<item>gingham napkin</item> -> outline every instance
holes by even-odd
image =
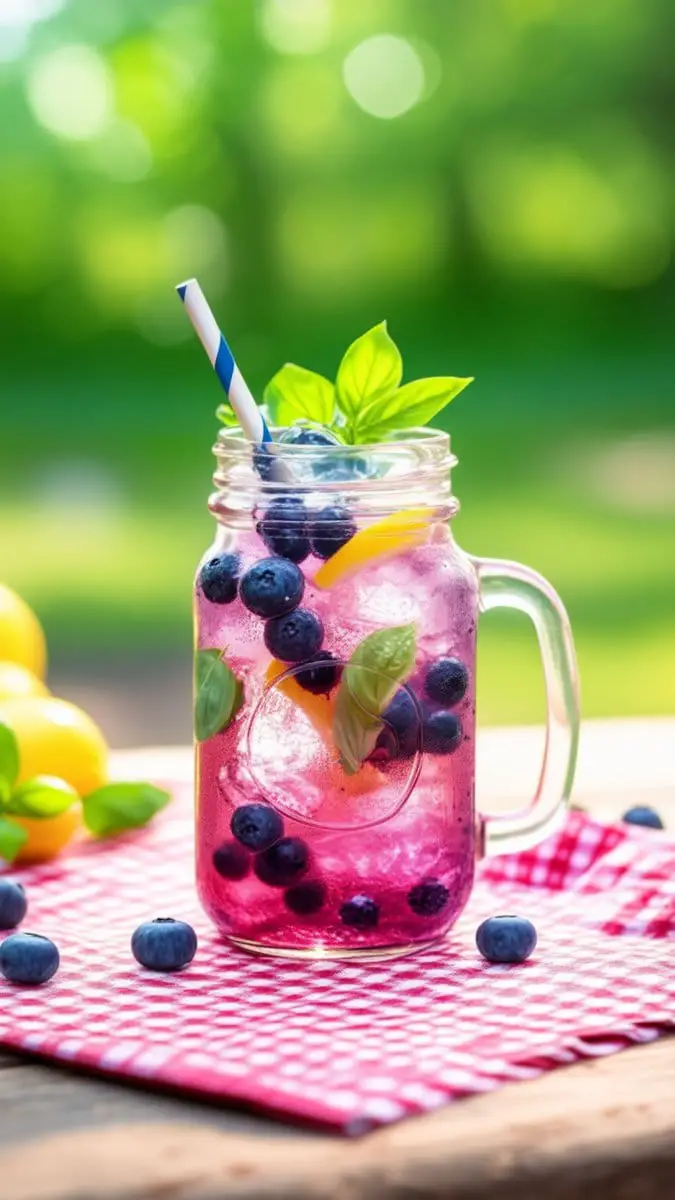
[[[675,845],[664,833],[599,824],[580,812],[571,813],[562,832],[530,852],[489,861],[481,867],[469,908],[446,941],[413,957],[380,964],[300,963],[254,958],[228,948],[201,913],[192,882],[192,817],[189,791],[178,787],[175,802],[149,831],[108,844],[84,844],[60,861],[20,873],[31,903],[25,929],[50,935],[60,946],[62,966],[54,981],[40,989],[18,989],[0,980],[0,1045],[80,1064],[103,1072],[253,1106],[280,1116],[354,1134],[435,1107],[464,1095],[495,1089],[507,1081],[532,1078],[559,1065],[653,1039],[675,1022]],[[201,939],[197,958],[181,975],[163,976],[143,971],[130,956],[129,941],[136,924],[155,915],[173,915],[193,922]],[[474,930],[485,915],[514,911],[534,919],[540,939],[532,960],[511,968],[483,963],[475,949]]]

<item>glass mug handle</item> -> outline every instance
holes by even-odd
[[[569,801],[576,763],[580,722],[578,670],[570,623],[562,601],[549,583],[536,572],[518,563],[500,560],[473,558],[480,586],[480,611],[484,612],[497,608],[513,608],[527,614],[534,624],[542,657],[547,699],[547,727],[543,762],[535,795],[529,807],[516,812],[482,817],[482,853],[487,856],[524,850],[541,841],[556,829]]]

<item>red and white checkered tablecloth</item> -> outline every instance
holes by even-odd
[[[18,989],[0,980],[0,1044],[162,1086],[246,1104],[285,1117],[352,1133],[437,1107],[463,1095],[492,1090],[511,1080],[529,1079],[560,1064],[616,1051],[632,1042],[650,1041],[675,1022],[675,844],[663,833],[599,824],[580,812],[571,813],[562,832],[533,851],[484,863],[468,910],[445,942],[416,956],[384,963],[295,962],[253,958],[227,947],[201,914],[192,883],[192,819],[189,790],[179,787],[174,803],[149,831],[109,844],[85,843],[64,859],[21,873],[31,904],[25,928],[51,936],[61,948],[62,968],[54,980],[42,989]],[[130,936],[137,923],[157,915],[178,916],[194,923],[201,941],[195,962],[180,975],[160,976],[141,970],[130,955]],[[538,927],[539,945],[528,964],[512,967],[489,965],[480,960],[474,944],[474,928],[488,914],[511,911],[530,916]]]

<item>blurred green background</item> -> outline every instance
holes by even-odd
[[[675,495],[673,134],[675,8],[671,0],[368,0],[0,0],[2,467],[0,474],[0,575],[36,607],[50,638],[54,686],[90,704],[119,743],[186,738],[191,577],[211,532],[206,506],[219,390],[172,289],[182,277],[198,275],[254,391],[288,358],[332,376],[346,343],[385,316],[403,352],[407,376],[475,374],[476,382],[443,418],[459,457],[457,538],[470,552],[519,558],[548,575],[568,604],[578,642],[585,716],[675,711]],[[489,616],[482,637],[480,711],[483,721],[531,721],[542,716],[542,686],[534,638],[519,619]]]

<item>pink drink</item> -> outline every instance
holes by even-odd
[[[220,650],[243,689],[243,704],[226,728],[198,744],[198,884],[203,905],[225,935],[249,949],[307,955],[401,953],[442,936],[463,909],[472,886],[475,858],[474,775],[475,649],[478,591],[475,569],[449,535],[447,442],[445,446],[445,505],[425,507],[412,546],[394,535],[373,538],[371,560],[353,563],[327,588],[313,582],[326,559],[311,553],[299,564],[306,584],[300,606],[319,617],[323,627],[322,648],[344,664],[368,635],[391,628],[414,627],[414,661],[403,685],[412,717],[405,747],[383,718],[374,752],[352,775],[343,770],[332,734],[336,695],[346,676],[325,696],[301,689],[294,676],[304,667],[274,660],[263,639],[265,620],[249,611],[239,595],[221,604],[208,599],[198,577],[196,596],[198,650]],[[271,805],[283,820],[282,838],[300,839],[297,875],[270,878],[259,853],[249,852],[233,836],[231,825],[235,810],[262,803]],[[201,565],[228,554],[238,555],[240,575],[270,552],[250,520],[238,526],[231,517]],[[461,699],[448,707],[428,696],[424,684],[430,666],[449,657],[464,665],[468,676]],[[456,733],[449,739],[425,733],[430,716],[450,710]],[[339,501],[358,513],[359,530],[373,526],[358,496],[351,502],[342,490]],[[334,495],[311,494],[315,508],[334,501]],[[265,499],[256,506],[256,516],[265,511]],[[397,693],[396,679],[387,691]]]

